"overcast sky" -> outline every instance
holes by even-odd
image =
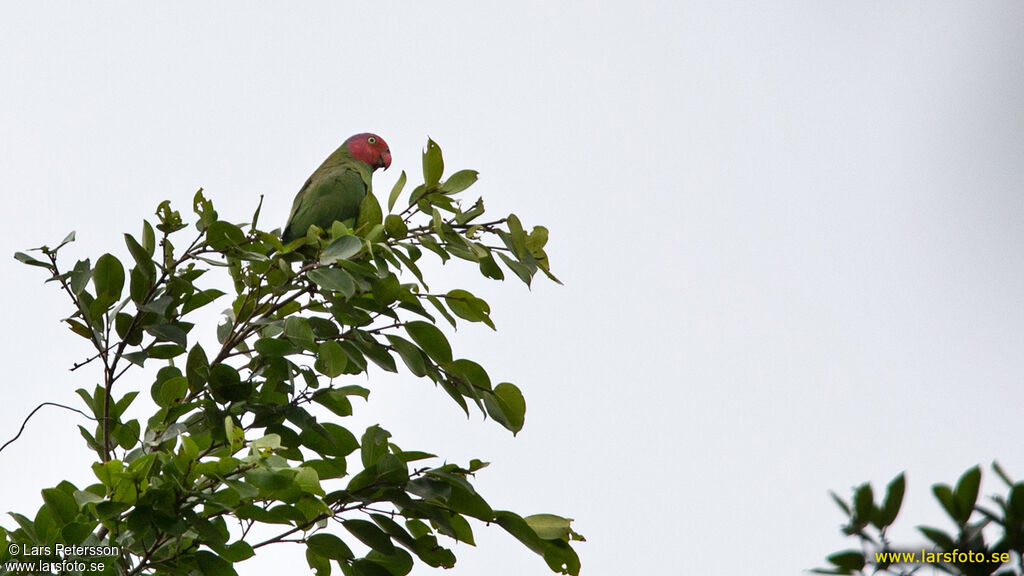
[[[427,135],[442,145],[449,168],[476,168],[488,210],[550,227],[551,266],[566,285],[493,283],[456,264],[430,270],[440,287],[467,287],[490,301],[498,331],[462,329],[452,338],[457,354],[479,360],[496,380],[517,382],[528,401],[527,425],[516,439],[493,422],[466,417],[442,392],[410,376],[370,379],[371,403],[357,407],[354,428],[382,422],[402,448],[430,450],[459,463],[475,457],[494,462],[476,478],[481,491],[496,508],[569,515],[589,541],[578,546],[586,575],[755,572],[782,576],[824,564],[824,556],[847,545],[836,530],[842,518],[826,495],[870,479],[878,487],[906,469],[910,490],[896,536],[915,543],[914,524],[945,525],[928,487],[997,458],[1016,479],[1023,478],[1024,268],[1024,6],[1019,2],[515,2],[261,3],[11,2],[0,4],[0,255],[5,400],[0,406],[0,440],[12,436],[28,411],[42,400],[76,404],[75,388],[95,386],[97,373],[66,371],[89,350],[58,322],[71,311],[52,284],[8,255],[78,232],[70,257],[126,252],[121,238],[167,198],[185,212],[196,189],[203,186],[224,218],[244,222],[264,193],[264,225],[282,225],[295,192],[315,166],[350,134],[374,130],[389,142],[395,163],[374,182],[387,191],[403,169],[416,174]],[[35,514],[40,490],[68,477],[81,486],[94,481],[74,414],[48,409],[30,422],[26,437],[0,454],[0,509]],[[546,565],[499,528],[476,525],[478,548],[458,544],[455,574],[545,575]],[[292,546],[237,565],[243,575],[306,573],[301,546]]]

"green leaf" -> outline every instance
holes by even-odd
[[[219,548],[226,544],[229,536],[222,518],[211,520],[201,517],[190,510],[183,512],[182,516],[188,523],[191,528],[196,531],[200,539],[204,541],[210,546]]]
[[[393,554],[395,549],[390,537],[374,524],[366,520],[354,519],[342,520],[343,526],[354,536],[369,547],[384,554]]]
[[[132,352],[123,354],[123,358],[136,365],[142,367],[145,361],[149,356],[146,352],[139,351],[137,352]]]
[[[217,553],[224,559],[229,562],[239,562],[247,559],[255,555],[253,548],[246,542],[241,540],[235,542],[228,546],[218,548]]]
[[[305,554],[308,566],[313,570],[315,576],[330,576],[332,569],[330,559],[324,557],[317,554],[311,549],[307,547]]]
[[[252,384],[241,380],[238,371],[227,364],[217,363],[210,367],[209,379],[210,389],[215,399],[223,403],[244,400],[248,398],[252,391]]]
[[[401,244],[409,253],[408,257],[400,250],[395,250],[393,253],[409,271],[411,271],[423,287],[428,290],[427,284],[424,280],[421,272],[415,262],[421,255],[420,251],[416,246]]]
[[[250,442],[250,446],[255,449],[267,449],[274,450],[281,447],[281,435],[271,433]]]
[[[501,383],[495,387],[492,394],[487,394],[483,396],[485,406],[489,415],[502,426],[516,434],[521,430],[524,424],[526,407],[525,400],[520,390],[514,385],[510,383]]]
[[[385,229],[389,237],[397,239],[404,239],[408,234],[408,227],[399,215],[395,214],[389,214],[385,219],[384,223]]]
[[[347,363],[347,356],[339,343],[333,340],[323,342],[319,345],[315,364],[315,368],[320,372],[330,378],[334,378],[344,373]]]
[[[352,415],[352,406],[345,393],[335,389],[323,389],[314,393],[312,400],[324,406],[339,416],[345,417]]]
[[[336,323],[328,319],[315,316],[311,316],[307,318],[317,340],[318,339],[334,339],[340,337],[340,331]]]
[[[530,252],[536,256],[541,253],[549,238],[549,232],[547,228],[543,226],[534,226],[533,229],[526,239],[526,246]]]
[[[246,482],[267,493],[286,489],[293,485],[295,474],[288,470],[271,470],[259,468],[247,471],[245,477]]]
[[[481,215],[485,212],[484,204],[482,198],[478,198],[471,208],[455,215],[457,224],[466,224],[470,222]],[[465,236],[470,238],[475,236],[473,229],[466,232]]]
[[[350,234],[345,234],[337,238],[328,245],[322,252],[320,256],[320,262],[325,265],[332,264],[340,260],[345,260],[350,259],[361,251],[363,244],[362,240],[357,236]]]
[[[874,506],[872,489],[869,483],[863,483],[855,492],[853,500],[855,513],[855,517],[858,522],[866,523],[870,520],[872,510]]]
[[[62,528],[60,533],[63,541],[72,544],[79,544],[89,537],[92,531],[96,529],[97,522],[73,522],[66,525]]]
[[[556,572],[573,576],[578,576],[580,569],[580,562],[578,556],[568,543],[557,540],[542,540],[543,550],[543,557],[550,569]]]
[[[948,551],[953,550],[956,546],[956,545],[952,537],[940,530],[923,526],[918,527],[918,529],[923,535],[937,545],[940,549]]]
[[[257,206],[252,217],[250,227],[250,233],[257,230],[258,222],[261,211],[264,198],[264,194],[260,194],[259,201]]]
[[[232,248],[237,248],[245,243],[245,233],[237,226],[228,222],[218,220],[212,223],[206,231],[207,243],[213,249],[219,251],[225,251]]]
[[[481,365],[471,360],[465,359],[458,359],[445,366],[445,369],[452,375],[464,380],[468,385],[480,390],[491,390],[491,382],[489,376]]]
[[[948,514],[953,520],[958,522],[961,515],[957,501],[954,496],[953,492],[949,486],[944,484],[937,484],[932,487],[933,493]]]
[[[165,381],[157,382],[152,388],[154,399],[160,407],[168,407],[181,402],[185,397],[188,391],[188,380],[184,377],[176,377]]]
[[[537,514],[522,518],[540,538],[549,540],[554,539],[568,540],[569,536],[572,531],[570,526],[572,519],[566,518],[551,514]]]
[[[81,294],[88,284],[91,277],[92,271],[89,259],[78,261],[73,269],[70,279],[70,286],[73,294],[77,296]]]
[[[436,470],[430,471],[430,476],[441,479],[449,485],[450,492],[445,500],[448,507],[453,511],[473,517],[489,523],[493,518],[494,512],[488,504],[463,477]]]
[[[138,243],[134,237],[129,234],[125,233],[124,238],[129,251],[136,263],[138,268],[144,275],[147,279],[152,280],[155,275],[155,265],[150,254],[143,246]]]
[[[186,364],[186,375],[191,389],[198,390],[206,383],[209,373],[209,362],[204,349],[198,344],[194,344],[187,357]]]
[[[395,361],[388,351],[386,347],[377,342],[372,336],[362,335],[365,338],[353,340],[352,344],[369,359],[384,370],[391,372],[398,372]]]
[[[195,551],[195,558],[200,570],[204,576],[237,576],[237,573],[231,564],[212,552],[204,550]]]
[[[415,343],[429,356],[438,363],[446,364],[452,361],[452,352],[451,347],[443,333],[438,328],[431,324],[423,321],[412,321],[405,324],[406,331]]]
[[[838,507],[849,517],[852,513],[850,506],[840,497],[833,491],[829,491],[829,494]]]
[[[960,515],[956,518],[960,524],[966,524],[969,520],[974,508],[979,492],[981,477],[981,473],[978,466],[974,466],[968,470],[960,477],[953,493],[957,503],[957,509]]]
[[[414,561],[411,555],[401,548],[395,548],[394,553],[390,554],[383,554],[374,550],[370,551],[366,556],[366,559],[384,568],[389,576],[405,576],[410,573],[414,565]]]
[[[436,537],[429,535],[417,538],[412,549],[422,561],[432,567],[440,567],[449,569],[455,566],[456,559],[453,553],[449,550],[438,545]]]
[[[131,300],[137,304],[142,304],[147,296],[152,285],[152,278],[142,271],[140,267],[136,266],[130,270],[129,293]]]
[[[478,180],[478,172],[474,170],[461,170],[448,177],[440,188],[441,192],[448,194],[455,194],[465,190]]]
[[[424,235],[417,238],[422,246],[434,253],[438,255],[442,262],[446,262],[450,257],[448,253],[437,241],[432,235]]]
[[[323,456],[344,457],[356,450],[360,446],[354,435],[348,430],[336,424],[329,422],[325,422],[317,425],[319,429],[311,428],[300,433],[300,439],[303,445]]]
[[[418,377],[426,376],[427,372],[426,367],[426,358],[423,352],[415,344],[396,335],[387,334],[386,337],[394,349],[397,351],[411,373]]]
[[[999,478],[1009,487],[1013,487],[1014,483],[1006,473],[997,461],[993,461],[992,466],[993,469]]]
[[[504,273],[490,254],[480,259],[479,266],[481,272],[485,277],[497,280],[504,280]]]
[[[51,252],[55,252],[64,246],[71,242],[75,241],[76,237],[76,231],[71,231],[56,247],[51,250]]]
[[[498,255],[508,268],[528,286],[531,285],[533,275],[533,271],[523,264],[507,256],[503,253],[499,252]]]
[[[902,472],[888,484],[885,497],[881,508],[876,526],[880,528],[884,528],[892,524],[895,520],[900,510],[905,490],[905,477]]]
[[[527,253],[526,246],[526,235],[519,219],[515,214],[510,214],[507,218],[507,224],[511,240],[511,247],[517,259],[522,260]]]
[[[115,317],[115,330],[118,336],[124,340],[131,346],[135,346],[141,343],[142,337],[141,333],[136,325],[135,319],[132,315],[122,312],[118,312]],[[132,277],[134,278],[138,275],[136,270],[132,270]],[[70,323],[76,322],[71,320],[64,320]],[[72,331],[77,331],[73,327]]]
[[[377,464],[377,463],[383,455],[388,453],[388,439],[392,436],[389,432],[381,428],[377,424],[367,428],[361,440],[361,458],[364,468],[368,468]]]
[[[78,514],[78,505],[72,495],[57,488],[50,488],[42,490],[43,499],[46,506],[51,512],[54,518],[58,521],[60,526],[67,524],[75,520]]]
[[[170,208],[170,200],[165,200],[158,205],[156,213],[161,223],[157,225],[157,229],[167,234],[172,233],[185,227],[179,212]]]
[[[185,353],[185,348],[176,344],[162,344],[151,346],[148,351],[148,357],[159,359],[170,359]],[[129,354],[123,355],[127,358]]]
[[[291,316],[286,319],[283,333],[284,337],[296,345],[308,349],[313,350],[315,345],[314,342],[314,335],[311,327],[307,319],[296,316]]]
[[[369,390],[361,386],[355,385],[348,385],[335,389],[339,392],[349,396],[359,396],[366,400],[370,394]]]
[[[112,436],[117,440],[117,444],[124,448],[129,449],[135,446],[138,442],[140,438],[141,425],[138,421],[133,419],[123,424],[115,425],[112,431]]]
[[[415,543],[415,538],[400,525],[391,518],[381,514],[371,513],[370,516],[379,527],[396,541],[405,546],[413,546]]]
[[[145,325],[144,330],[151,335],[158,341],[163,341],[175,343],[182,347],[187,347],[187,337],[185,331],[179,326],[171,324]]]
[[[437,208],[433,208],[432,213],[432,221],[431,226],[435,233],[439,235],[443,233],[444,229],[443,224],[443,220],[440,213]]]
[[[93,335],[92,330],[76,320],[68,319],[63,320],[68,324],[72,332],[84,338],[92,340]]]
[[[393,274],[389,274],[383,278],[373,278],[371,284],[372,296],[375,302],[382,307],[386,307],[400,298],[404,294],[408,294],[401,285],[397,276]]]
[[[208,289],[196,293],[189,297],[182,308],[181,313],[183,315],[206,305],[212,302],[221,296],[226,295],[223,291],[215,289]]]
[[[97,302],[103,302],[102,307],[107,307],[120,299],[125,280],[125,271],[120,261],[115,257],[109,254],[104,254],[97,260],[96,265],[92,272],[92,278],[96,293]]]
[[[288,509],[290,507],[277,506],[268,510],[249,504],[241,505],[236,511],[237,518],[256,520],[263,523],[282,524],[293,524],[292,511]],[[241,484],[244,486],[251,486],[248,484]],[[304,521],[300,519],[299,522]]]
[[[327,459],[309,459],[304,462],[303,466],[313,468],[321,479],[330,479],[339,478],[345,476],[347,472],[347,466],[344,458],[331,458]]]
[[[845,571],[858,571],[864,568],[865,564],[864,554],[861,551],[852,549],[835,553],[827,557],[827,560],[834,565]]]
[[[401,173],[399,178],[393,187],[390,193],[388,203],[388,211],[392,212],[395,204],[406,183],[407,179],[404,169]]]
[[[451,527],[456,540],[475,546],[475,541],[471,526],[462,514],[455,514],[448,517],[448,522]],[[487,517],[492,514],[488,507]]]
[[[147,220],[143,220],[143,224],[142,245],[149,255],[154,256],[156,244],[155,239],[155,233],[153,227]]]
[[[1012,486],[1007,499],[1007,518],[1013,516],[1019,519],[1024,519],[1024,482],[1019,482]]]
[[[111,417],[120,417],[131,404],[138,395],[138,391],[129,391],[121,399],[115,402],[113,413],[112,411]]]
[[[449,291],[446,295],[446,303],[453,313],[463,319],[474,322],[482,322],[494,329],[494,325],[489,316],[490,312],[489,306],[484,300],[477,298],[472,294],[464,290],[457,289]]]
[[[140,311],[147,312],[151,312],[162,316],[166,314],[168,308],[173,302],[173,298],[169,295],[165,295],[154,299],[139,307]]]
[[[386,568],[366,558],[360,558],[351,562],[351,576],[396,576]]]
[[[382,209],[372,190],[368,190],[360,205],[358,218],[356,224],[356,230],[365,230],[377,225],[381,224],[383,217]]]
[[[316,268],[307,273],[308,278],[316,284],[329,291],[342,293],[346,298],[350,298],[355,294],[356,286],[352,276],[344,270],[339,268]]]
[[[450,324],[452,327],[456,327],[456,321],[441,302],[440,299],[432,295],[428,295],[427,299],[441,314]]]
[[[320,556],[340,561],[353,559],[354,555],[350,548],[339,538],[331,533],[320,532],[307,538],[306,542],[308,547]]]
[[[199,187],[193,198],[193,210],[200,219],[196,222],[196,226],[200,231],[205,230],[213,223],[217,220],[217,214],[211,201],[206,199],[203,193],[203,189]]]
[[[427,146],[422,156],[423,172],[424,180],[427,187],[437,186],[443,173],[444,164],[441,149],[433,140],[428,138]]]
[[[288,340],[279,338],[260,338],[255,342],[254,347],[257,352],[262,355],[268,357],[282,357],[297,352],[297,349]]]
[[[53,268],[52,264],[38,260],[23,252],[15,252],[14,257],[17,260],[23,263],[33,266],[41,267],[52,270]]]

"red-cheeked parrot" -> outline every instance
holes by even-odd
[[[316,225],[322,229],[329,229],[336,220],[352,227],[358,218],[360,206],[365,196],[372,188],[371,182],[372,174],[377,168],[387,169],[392,162],[389,147],[381,137],[370,133],[361,133],[350,137],[315,170],[296,195],[287,224],[284,229],[282,237],[285,243],[305,235],[311,225]]]

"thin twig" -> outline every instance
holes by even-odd
[[[66,409],[80,414],[92,421],[98,421],[98,419],[87,414],[80,410],[61,404],[53,402],[43,402],[36,406],[27,416],[22,423],[17,434],[12,438],[0,446],[0,451],[2,451],[9,445],[18,439],[23,432],[29,420],[43,407],[48,405]]]

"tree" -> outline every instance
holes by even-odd
[[[861,574],[868,573],[907,576],[927,565],[949,574],[967,576],[997,575],[1006,576],[1024,574],[1024,482],[1013,482],[997,463],[993,463],[993,470],[1008,489],[1007,495],[994,495],[990,498],[995,508],[978,503],[982,472],[977,466],[970,468],[958,480],[955,485],[935,484],[932,488],[933,495],[956,526],[956,536],[935,527],[919,526],[919,530],[929,543],[924,545],[895,547],[886,534],[895,521],[901,508],[906,485],[904,473],[899,474],[888,484],[884,498],[876,504],[873,489],[868,482],[855,488],[850,503],[832,492],[832,498],[848,519],[842,530],[843,534],[859,539],[860,548],[836,552],[827,558],[832,567],[813,571],[822,574]]]
[[[440,387],[468,414],[474,408],[515,434],[524,425],[525,401],[515,384],[494,384],[480,363],[457,357],[438,323],[480,322],[494,329],[488,304],[465,289],[432,294],[418,265],[425,249],[446,261],[453,257],[476,264],[484,277],[501,280],[506,268],[528,285],[539,270],[553,280],[544,248],[549,232],[540,225],[527,232],[514,214],[485,222],[481,198],[465,209],[456,198],[477,180],[477,172],[463,169],[443,179],[442,149],[429,140],[423,156],[423,183],[413,188],[406,208],[394,211],[407,179],[404,171],[390,194],[386,217],[373,194],[366,196],[354,230],[337,221],[329,231],[316,229],[284,246],[277,234],[258,229],[259,206],[247,226],[222,219],[200,189],[194,196],[195,234],[167,200],[158,206],[156,225],[144,220],[140,237],[124,234],[130,265],[109,253],[65,267],[59,257],[75,233],[54,247],[37,248],[43,258],[17,252],[17,260],[45,269],[73,305],[65,324],[91,346],[92,354],[72,368],[100,370],[102,385],[77,391],[96,426],[78,428],[98,460],[91,466],[98,482],[79,488],[66,481],[42,491],[43,504],[34,517],[12,514],[19,528],[3,531],[8,544],[0,552],[0,561],[65,562],[36,569],[74,573],[234,575],[235,564],[253,556],[260,547],[283,542],[304,543],[307,563],[320,576],[332,573],[332,560],[346,576],[401,576],[413,569],[414,557],[430,566],[451,568],[457,559],[438,536],[474,544],[471,519],[499,525],[562,574],[579,574],[580,562],[569,542],[582,539],[566,518],[549,514],[525,516],[491,507],[470,481],[487,463],[475,459],[464,465],[440,464],[433,454],[400,448],[385,428],[375,424],[358,435],[344,426],[356,396],[367,400],[371,390],[350,382],[372,364],[391,373],[399,370],[398,357],[407,371]],[[196,341],[205,327],[189,321],[190,315],[225,297],[231,298],[224,322],[216,327],[217,346],[206,349]],[[142,421],[128,411],[137,395],[126,375],[159,366],[148,390],[158,410]],[[275,536],[255,542],[254,526],[275,528]],[[233,295],[212,286],[227,274]],[[83,547],[69,552],[58,545]]]

